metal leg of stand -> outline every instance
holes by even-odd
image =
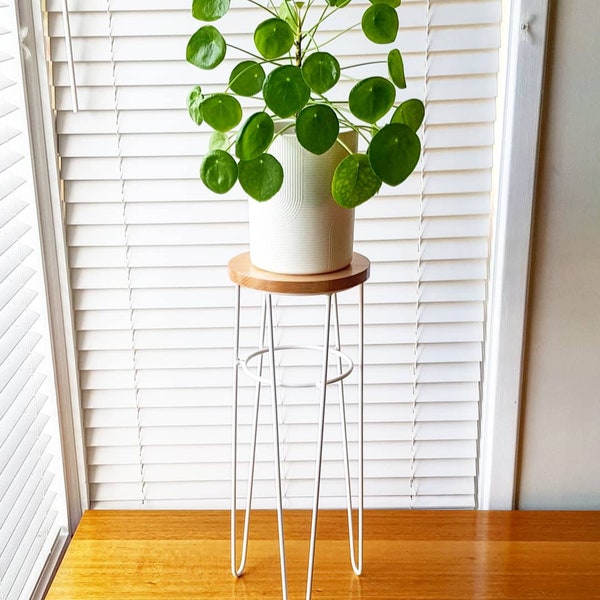
[[[321,392],[318,439],[317,442],[317,454],[315,471],[314,488],[310,542],[308,568],[306,590],[306,600],[311,598],[314,563],[317,522],[322,462],[323,440],[325,413],[325,407],[328,375],[329,347],[329,340],[331,316],[331,306],[332,302],[331,295],[327,295],[326,300],[326,311],[324,327],[323,355],[322,366],[322,373],[319,385]]]
[[[275,355],[274,332],[272,304],[271,294],[265,293],[267,301],[267,307],[269,327],[268,336],[270,368],[273,432],[274,455],[276,488],[277,514],[281,573],[282,596],[283,600],[287,600],[288,596],[287,589],[287,578],[284,535],[281,481],[280,457],[279,442],[279,425],[277,405],[277,392],[275,362]]]
[[[247,557],[249,526],[253,488],[261,382],[263,370],[263,353],[260,354],[255,388],[248,482],[241,560],[239,568],[237,562],[236,513],[237,505],[237,458],[239,369],[242,363],[239,354],[240,320],[240,286],[236,286],[232,426],[233,431],[232,452],[231,525],[231,572],[238,578],[244,571]],[[364,327],[363,284],[359,289],[358,424],[358,513],[357,554],[355,550],[351,486],[343,378],[339,379],[340,420],[345,474],[350,555],[353,571],[358,575],[362,573],[363,557],[363,390]],[[335,351],[341,352],[340,330],[337,297],[336,293],[326,296],[326,307],[322,353],[321,378],[317,385],[321,392],[310,540],[306,593],[306,600],[311,600],[321,475],[330,342],[330,331],[332,323],[332,299],[333,303],[333,319]],[[284,538],[278,408],[273,315],[271,294],[264,292],[263,299],[259,347],[265,349],[265,334],[267,334],[271,394],[276,494],[282,593],[283,600],[288,599],[286,562]],[[342,359],[338,355],[338,375],[342,374]]]
[[[237,568],[236,551],[237,542],[236,523],[237,501],[237,436],[238,430],[237,423],[238,401],[238,374],[240,362],[239,352],[240,296],[240,289],[237,285],[236,292],[235,316],[234,365],[233,399],[232,432],[233,437],[232,444],[232,481],[231,504],[231,572],[236,577],[241,576],[245,569],[247,557],[250,518],[254,476],[259,406],[261,387],[261,381],[257,379],[255,389],[249,465],[245,516],[240,566]],[[264,346],[266,318],[266,298],[263,298],[259,342],[259,347]],[[258,377],[262,376],[263,366],[263,359],[262,354],[259,358]]]
[[[357,575],[362,574],[363,554],[363,458],[362,443],[363,421],[362,398],[362,372],[363,362],[362,358],[363,350],[362,323],[362,285],[360,285],[359,314],[359,386],[358,409],[358,456],[358,537],[357,541],[358,551],[358,561],[355,554],[352,500],[347,431],[347,427],[343,381],[339,380],[340,423],[344,464],[348,527],[350,558],[353,571]],[[341,347],[337,295],[334,295],[334,317],[335,349],[340,351]],[[338,373],[342,373],[342,361],[338,356]]]

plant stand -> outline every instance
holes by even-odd
[[[320,392],[320,406],[308,568],[305,599],[310,600],[312,588],[322,459],[327,386],[337,382],[339,391],[341,433],[342,437],[351,565],[356,574],[361,575],[363,558],[363,382],[364,322],[363,284],[369,277],[370,261],[356,252],[349,266],[338,271],[316,275],[284,275],[261,270],[251,264],[249,254],[245,253],[235,257],[228,263],[229,278],[236,284],[232,424],[231,563],[232,574],[237,577],[243,573],[246,565],[257,437],[258,416],[261,388],[263,384],[270,386],[271,394],[277,513],[282,592],[283,600],[288,599],[284,537],[280,463],[277,389],[287,384],[278,380],[275,359],[276,352],[301,349],[322,353],[321,376],[318,381],[289,384],[286,387],[316,387]],[[337,293],[355,287],[359,288],[358,327],[359,331],[358,370],[358,514],[357,553],[355,553],[352,513],[352,503],[343,381],[353,370],[354,364],[351,358],[341,350],[337,297]],[[272,304],[272,294],[311,295],[325,295],[325,312],[322,346],[275,346]],[[247,373],[256,383],[254,401],[246,506],[240,566],[237,562],[236,514],[237,510],[237,457],[239,369]],[[263,291],[259,349],[243,359],[239,357],[240,318],[240,297],[241,287]],[[329,376],[329,355],[337,357],[337,374]],[[263,376],[263,358],[267,354],[269,362],[269,377]],[[332,323],[334,331],[334,348],[330,347],[330,331]],[[255,358],[258,364],[254,369],[248,364]]]

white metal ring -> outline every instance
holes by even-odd
[[[245,359],[241,361],[241,365],[244,371],[250,378],[263,384],[270,385],[271,381],[270,377],[262,377],[252,370],[248,363],[254,358],[258,356],[269,352],[269,348],[262,348],[249,354]],[[338,382],[346,378],[353,370],[354,364],[351,358],[346,354],[336,349],[330,348],[329,353],[341,359],[345,364],[346,369],[334,377],[327,379],[327,385]],[[323,353],[323,348],[319,346],[293,345],[288,345],[284,346],[275,346],[274,352],[289,350],[309,350]],[[287,384],[281,381],[277,381],[277,386],[293,388],[320,387],[322,382],[316,381],[292,383]]]

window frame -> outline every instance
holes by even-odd
[[[83,439],[83,428],[79,397],[79,388],[75,357],[74,328],[68,277],[66,246],[62,224],[62,204],[56,154],[56,139],[54,130],[44,37],[44,25],[40,5],[33,0],[16,0],[17,17],[23,37],[22,43],[31,54],[31,58],[24,61],[24,70],[27,116],[30,126],[32,159],[40,232],[40,241],[47,298],[55,383],[57,389],[58,411],[69,523],[69,537],[74,533],[83,513],[89,507],[85,469],[85,453]],[[56,554],[65,550],[58,548]]]
[[[505,0],[504,8],[508,16],[505,31],[506,49],[501,70],[505,75],[504,94],[499,103],[498,138],[502,140],[496,177],[497,192],[492,223],[493,230],[484,369],[478,491],[480,509],[510,510],[515,508],[524,347],[533,211],[548,21],[549,0]]]

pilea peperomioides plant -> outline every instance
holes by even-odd
[[[396,104],[396,91],[406,87],[403,59],[396,47],[388,52],[387,61],[342,66],[334,55],[324,50],[329,42],[358,28],[374,44],[392,44],[396,39],[399,28],[398,10],[401,0],[376,0],[364,9],[360,23],[323,39],[323,24],[349,4],[351,0],[308,0],[304,2],[285,0],[277,7],[269,0],[246,0],[253,6],[266,11],[267,17],[253,31],[253,48],[245,49],[229,44],[213,24],[202,25],[190,38],[186,50],[187,61],[202,69],[213,69],[223,61],[229,47],[245,55],[231,70],[227,87],[223,92],[204,95],[200,86],[193,87],[188,97],[188,111],[198,125],[204,122],[214,130],[209,143],[209,151],[202,161],[200,175],[203,182],[212,192],[225,193],[238,181],[248,195],[258,201],[268,200],[280,189],[284,176],[280,162],[268,152],[273,139],[292,127],[298,141],[307,151],[320,155],[337,143],[344,144],[338,137],[340,130],[353,129],[364,142],[366,152],[348,152],[335,169],[331,186],[333,199],[341,206],[351,208],[361,204],[376,194],[383,183],[393,186],[400,184],[413,172],[419,160],[421,147],[417,132],[424,118],[424,105],[419,99],[409,99]],[[217,21],[229,11],[231,0],[192,0],[192,16],[207,23]],[[346,75],[352,68],[387,62],[385,73],[356,80]],[[244,113],[238,97],[255,98],[261,105],[242,122]],[[340,79],[350,79],[354,84],[342,100],[333,96]]]

